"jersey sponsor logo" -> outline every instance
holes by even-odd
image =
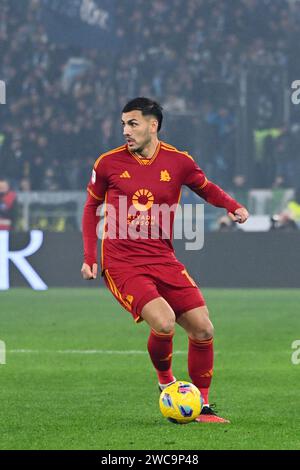
[[[95,184],[96,180],[96,172],[93,168],[92,173],[92,177],[91,178],[92,184]]]
[[[124,171],[120,176],[120,178],[131,178],[131,177],[128,171]]]
[[[168,171],[166,170],[162,170],[160,174],[160,181],[165,182],[169,182],[171,179],[171,177]]]
[[[136,210],[141,211],[145,211],[149,210],[152,206],[154,202],[154,197],[152,193],[147,189],[140,189],[135,192],[135,193],[132,198],[132,203]]]

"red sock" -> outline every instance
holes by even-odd
[[[156,370],[158,377],[159,383],[166,384],[173,381],[174,379],[171,366],[172,358],[173,343],[172,341],[174,333],[168,334],[159,333],[152,329],[148,341],[148,351],[152,362]]]
[[[211,383],[213,372],[213,338],[207,339],[209,340],[200,341],[189,338],[188,362],[188,366],[189,374],[191,378],[193,383],[198,387],[201,393],[205,405],[209,403],[208,399],[209,389]]]

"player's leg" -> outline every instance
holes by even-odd
[[[208,311],[203,297],[201,292],[182,264],[176,261],[171,264],[161,265],[159,270],[155,272],[158,285],[159,291],[165,300],[175,313],[177,323],[186,330],[190,338],[189,343],[189,368],[192,380],[201,390],[203,396],[208,399],[207,394],[211,379],[211,373],[213,357],[212,337],[213,333],[213,328],[209,318]]]
[[[175,313],[177,323],[185,329],[189,337],[188,369],[192,380],[200,390],[204,399],[205,403],[208,403],[208,392],[212,376],[213,362],[213,327],[210,321],[208,311],[202,294],[196,284],[182,264],[176,261],[172,265],[161,266],[160,272],[157,273],[159,285],[159,290],[166,301],[171,307]]]
[[[119,303],[130,312],[136,323],[145,320],[149,325],[151,329],[148,341],[148,349],[151,360],[157,372],[159,384],[164,385],[174,381],[171,366],[173,345],[172,341],[174,333],[175,319],[175,315],[169,304],[163,299],[158,291],[155,283],[151,277],[144,274],[140,274],[137,270],[128,272],[121,269],[105,270],[105,279],[107,286]]]
[[[188,356],[188,368],[189,374],[193,382],[200,390],[205,404],[209,403],[208,397],[209,389],[211,383],[213,371],[213,326],[209,318],[208,308],[204,305],[187,311],[178,316],[177,322],[187,333],[189,339]]]
[[[202,422],[229,423],[229,421],[217,415],[215,410],[209,403],[209,390],[211,383],[213,372],[213,364],[214,360],[213,347],[213,326],[209,318],[208,310],[206,306],[203,306],[186,311],[177,317],[177,323],[184,328],[188,335],[189,340],[188,355],[188,366],[189,374],[193,382],[200,390],[204,403],[202,411],[196,421]]]
[[[175,312],[177,323],[185,329],[189,337],[188,360],[188,368],[191,379],[200,390],[205,404],[200,415],[196,420],[202,422],[211,422],[226,423],[228,421],[218,416],[212,406],[209,406],[209,401],[208,394],[212,378],[213,364],[213,326],[209,318],[209,314],[205,302],[204,297],[194,281],[181,263],[177,262],[171,267],[161,267],[161,272],[163,277],[159,285],[159,289],[164,298]]]
[[[151,329],[148,341],[148,351],[152,362],[157,373],[159,385],[161,389],[168,384],[174,381],[175,379],[172,372],[173,337],[176,317],[172,309],[163,297],[159,297],[150,301],[144,305],[141,311],[141,316],[149,325]]]

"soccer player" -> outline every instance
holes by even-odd
[[[163,118],[161,105],[147,98],[139,97],[127,103],[122,112],[122,125],[126,144],[105,153],[96,160],[87,190],[88,194],[83,215],[84,262],[81,271],[84,280],[95,279],[97,275],[97,225],[100,217],[95,213],[99,205],[105,203],[105,223],[102,241],[101,270],[108,288],[122,306],[130,312],[135,322],[146,321],[150,328],[148,351],[157,374],[160,391],[176,380],[172,371],[172,345],[175,323],[179,324],[186,332],[189,340],[188,353],[188,372],[193,383],[200,389],[204,402],[203,410],[196,421],[224,423],[229,421],[220,417],[209,403],[209,392],[213,371],[213,327],[203,295],[183,265],[176,259],[172,245],[171,236],[175,211],[170,211],[168,220],[165,209],[175,207],[179,201],[182,185],[186,185],[209,203],[226,209],[230,218],[239,223],[244,223],[248,217],[248,211],[216,185],[209,181],[190,155],[159,140],[158,136]],[[160,213],[157,207],[164,207]]]

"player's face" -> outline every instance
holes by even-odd
[[[122,118],[123,134],[127,142],[128,147],[131,151],[136,152],[143,150],[150,143],[153,136],[156,136],[157,132],[157,120],[152,116],[143,116],[141,111],[136,110],[125,113],[122,114]]]
[[[9,186],[7,182],[3,180],[1,180],[0,183],[0,194],[4,194],[8,192],[9,188]]]

